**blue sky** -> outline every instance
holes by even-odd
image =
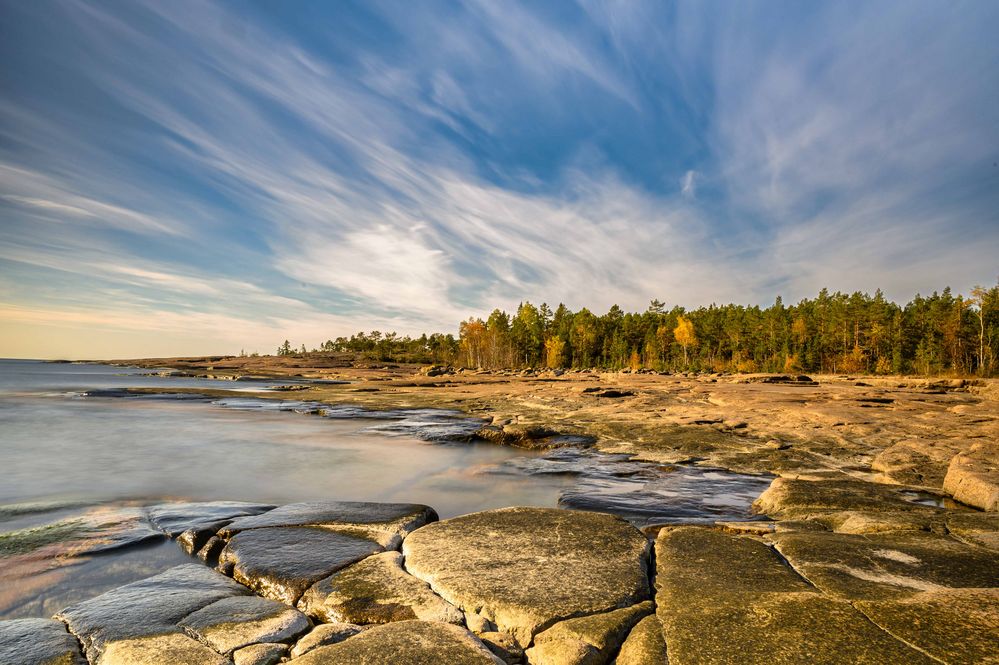
[[[527,299],[604,311],[612,304],[641,311],[652,298],[692,306],[715,302],[770,303],[778,293],[788,302],[830,289],[883,291],[899,301],[949,285],[960,291],[996,281],[999,266],[999,3],[991,2],[466,2],[0,2],[0,355],[99,357],[271,350],[286,338],[311,345],[354,330],[455,331],[458,320]]]

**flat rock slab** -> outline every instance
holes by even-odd
[[[228,665],[229,660],[195,639],[181,633],[169,633],[165,634],[119,640],[108,643],[99,658],[92,660],[96,665],[163,665],[168,663],[172,665]]]
[[[804,480],[779,477],[774,479],[769,488],[754,502],[753,507],[756,511],[784,519],[794,519],[821,511],[919,512],[929,514],[936,514],[944,512],[909,500],[903,490],[895,486],[852,480]]]
[[[237,649],[258,643],[291,641],[311,629],[311,624],[305,615],[295,609],[276,601],[255,596],[237,596],[219,600],[189,615],[180,621],[179,625],[217,651],[223,653],[229,653]]]
[[[261,643],[247,646],[238,650],[233,653],[233,665],[277,665],[288,653],[288,645],[277,643]]]
[[[999,587],[999,553],[964,543],[949,537],[925,532],[908,532],[856,535],[816,531],[812,532],[777,533],[771,537],[780,553],[803,575],[825,593],[848,600],[876,600],[899,599],[925,591],[944,590],[948,588],[970,588]]]
[[[954,456],[950,463],[944,480],[943,489],[957,500],[986,511],[999,511],[999,442],[974,443],[969,450]]]
[[[59,612],[56,618],[66,622],[72,633],[78,637],[85,648],[87,657],[93,662],[100,660],[105,648],[115,642],[132,641],[117,648],[116,654],[149,651],[149,642],[142,639],[151,636],[181,632],[177,625],[184,617],[222,598],[249,594],[249,590],[230,579],[199,564],[186,564],[152,577],[119,587],[94,598],[75,604]]]
[[[376,624],[415,619],[460,624],[464,622],[463,612],[432,592],[426,583],[407,573],[402,567],[403,557],[397,552],[385,552],[367,558],[318,582],[307,590],[297,605],[302,611],[325,622],[337,622],[359,624]]]
[[[652,615],[644,618],[634,627],[622,645],[614,665],[664,665],[667,661],[666,643],[663,636],[662,627],[656,616]]]
[[[877,627],[847,602],[824,596],[794,572],[769,546],[758,540],[726,534],[700,527],[684,527],[660,532],[656,545],[657,567],[657,616],[661,622],[671,665],[714,663],[929,663],[936,662]]]
[[[218,501],[214,502],[184,502],[160,504],[151,506],[147,509],[150,522],[153,526],[171,537],[175,537],[189,529],[200,528],[219,523],[224,523],[240,517],[257,515],[273,509],[274,505],[229,501]]]
[[[629,606],[648,598],[648,543],[643,534],[623,520],[607,514],[537,508],[509,508],[472,514],[428,525],[411,534],[402,544],[408,572],[430,584],[431,588],[445,599],[466,612],[475,612],[494,623],[500,631],[513,634],[523,646],[529,644],[535,633],[560,620]]]
[[[652,601],[646,601],[641,604],[604,613],[570,619],[558,623],[535,636],[534,646],[525,652],[531,665],[602,665],[608,662],[621,645],[632,628],[639,620],[653,612]]]
[[[924,593],[899,601],[858,602],[857,606],[877,625],[944,662],[956,665],[970,665],[982,663],[999,663],[999,589],[960,589]]]
[[[319,624],[296,643],[291,651],[291,656],[295,658],[319,647],[339,643],[361,632],[364,628],[355,624],[333,623]]]
[[[332,501],[287,504],[260,515],[236,519],[219,530],[219,536],[230,538],[241,531],[269,527],[318,526],[346,533],[351,533],[376,540],[387,549],[396,549],[403,538],[412,531],[429,522],[437,520],[437,513],[427,505],[413,504]]]
[[[45,664],[64,665],[86,665],[86,661],[80,653],[76,638],[67,631],[65,624],[56,620],[36,618],[27,618],[4,621],[0,621],[0,663],[7,665],[41,665]]]
[[[374,541],[317,527],[273,527],[243,530],[231,538],[220,555],[220,567],[232,570],[233,578],[264,596],[293,606],[306,590],[316,582],[343,568],[383,549],[379,544]]]
[[[451,624],[417,621],[403,621],[373,627],[337,644],[316,648],[294,661],[297,665],[398,665],[402,663],[409,665],[492,665],[502,664],[501,660],[494,655],[477,639],[465,629]]]

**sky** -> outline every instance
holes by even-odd
[[[456,332],[458,321],[527,300],[603,312],[613,305],[641,312],[653,298],[674,304],[795,302],[822,289],[882,291],[899,302],[949,286],[962,293],[999,276],[999,3],[908,0],[821,2],[606,1],[550,2],[249,2],[0,0],[0,357],[112,358],[272,351],[285,339],[310,346],[359,330]]]

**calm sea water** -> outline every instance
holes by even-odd
[[[267,384],[146,376],[141,370],[95,365],[58,364],[22,361],[0,361],[0,503],[75,499],[96,501],[169,498],[199,500],[221,499],[277,503],[317,499],[420,502],[433,506],[443,517],[507,505],[555,505],[566,479],[488,473],[499,463],[531,453],[484,443],[429,443],[406,433],[405,427],[386,433],[384,421],[365,418],[323,418],[258,407],[260,400],[225,400],[225,408],[209,401],[85,396],[87,390],[132,387],[205,387],[247,390],[266,388]]]

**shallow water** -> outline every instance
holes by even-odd
[[[235,382],[147,375],[147,371],[105,366],[0,360],[0,539],[23,528],[46,528],[82,511],[174,500],[236,500],[276,504],[319,499],[414,502],[433,506],[443,518],[491,508],[515,505],[556,506],[618,513],[638,526],[663,522],[749,519],[749,503],[765,488],[770,479],[696,468],[675,468],[629,461],[626,457],[573,448],[539,453],[470,440],[479,423],[456,412],[422,409],[373,413],[351,406],[326,406],[294,398],[274,400],[246,396],[214,400],[190,395],[129,397],[122,389],[130,387],[195,387],[260,390],[284,381]],[[65,604],[170,567],[187,558],[173,543],[146,542],[102,554],[44,559],[44,565],[24,554],[0,559],[7,569],[0,594],[0,616],[44,616]],[[24,513],[10,506],[34,502],[56,502],[46,509]]]

